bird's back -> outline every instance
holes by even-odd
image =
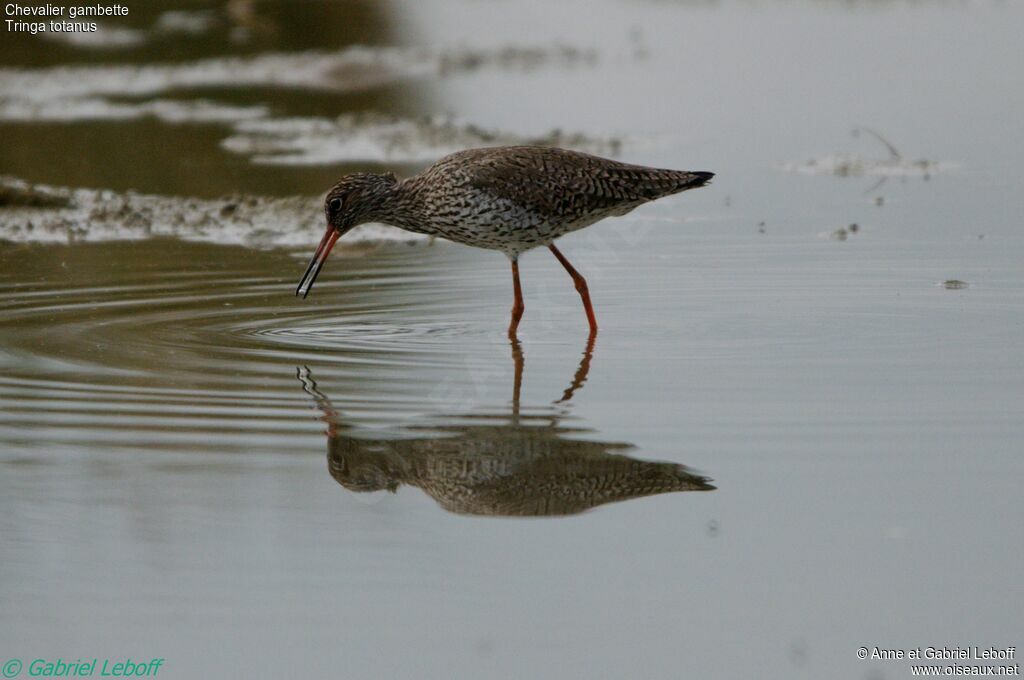
[[[584,213],[611,211],[628,206],[634,207],[639,204],[703,185],[712,177],[712,173],[671,170],[629,164],[579,152],[557,148],[533,146],[515,146],[465,150],[444,158],[430,169],[459,177],[482,192],[527,205],[552,217],[572,218]]]
[[[712,173],[661,169],[629,164],[566,149],[532,146],[514,146],[464,150],[445,157],[410,180],[427,204],[433,206],[432,217],[445,226],[438,233],[454,240],[514,252],[548,242],[565,233],[587,226],[606,217],[622,215],[647,202],[703,185],[712,177]],[[497,236],[493,243],[475,241]]]

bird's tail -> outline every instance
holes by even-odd
[[[637,192],[648,201],[704,186],[714,177],[714,173],[702,171],[652,170]]]
[[[703,171],[680,172],[679,183],[679,190],[682,191],[701,187],[709,183],[711,179],[715,176],[715,173]]]

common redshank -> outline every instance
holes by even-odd
[[[609,217],[624,215],[642,204],[706,184],[714,173],[660,169],[623,163],[578,152],[551,147],[515,146],[464,150],[445,157],[415,176],[400,181],[392,174],[355,173],[342,178],[327,194],[324,205],[328,227],[295,292],[306,297],[337,239],[355,226],[369,222],[378,222],[472,246],[503,251],[511,261],[514,298],[508,335],[513,338],[525,308],[519,279],[518,256],[529,249],[546,245],[570,275],[581,297],[592,335],[598,328],[585,279],[553,243],[558,238]]]

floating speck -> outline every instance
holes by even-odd
[[[789,647],[789,657],[791,662],[794,666],[801,667],[806,664],[808,655],[808,646],[806,641],[802,639],[799,639],[792,641]]]
[[[967,282],[959,280],[947,280],[942,283],[944,288],[951,290],[958,290],[967,288],[969,284]]]
[[[850,233],[857,233],[859,230],[859,226],[857,223],[853,223],[851,224],[850,224],[848,228],[847,228]]]
[[[847,240],[848,233],[845,228],[840,228],[831,233],[830,238],[834,240],[843,241]]]

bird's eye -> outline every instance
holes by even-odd
[[[329,207],[332,213],[336,213],[340,211],[342,206],[342,200],[339,198],[334,198],[329,201]]]

